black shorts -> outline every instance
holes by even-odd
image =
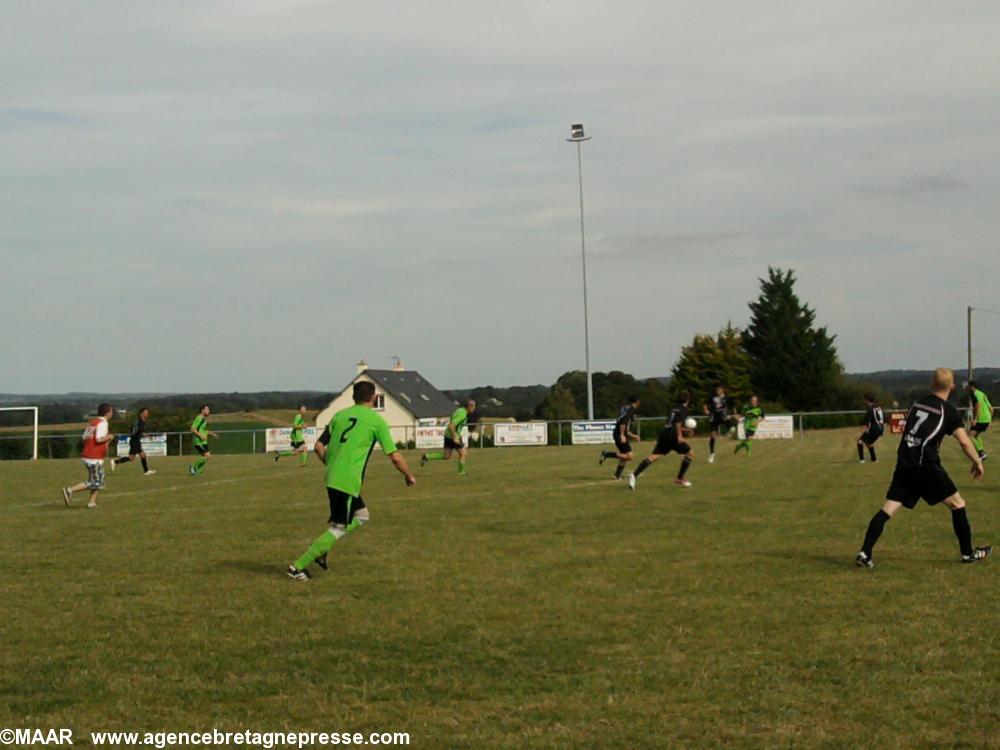
[[[457,442],[450,437],[451,436],[446,435],[444,439],[444,448],[447,450],[461,450],[465,446],[459,441]]]
[[[204,455],[210,452],[208,444],[203,445],[194,445],[194,449],[201,455]]]
[[[346,526],[350,523],[356,512],[366,507],[362,497],[353,497],[342,491],[327,487],[330,510],[330,515],[328,523]]]
[[[724,415],[712,415],[710,418],[709,428],[711,432],[723,432],[725,427],[729,424],[729,418]]]
[[[691,448],[689,444],[678,442],[674,428],[668,428],[661,431],[657,439],[657,441],[652,453],[661,456],[674,452],[684,455],[690,452]]]
[[[613,437],[615,446],[618,452],[622,454],[631,453],[633,449],[628,439],[622,440],[616,431]]]
[[[868,446],[872,446],[884,433],[883,429],[871,428],[866,431],[860,438],[863,443]]]
[[[129,446],[129,456],[138,455],[144,452],[140,440],[131,440]]]
[[[290,445],[291,445],[292,450],[296,450],[304,445],[305,445],[305,441],[291,441]]]
[[[985,432],[989,427],[991,423],[984,422],[982,423],[976,423],[971,426],[970,430],[971,432],[980,433]]]
[[[909,509],[913,509],[921,498],[929,505],[935,505],[958,492],[957,488],[945,470],[939,464],[914,468],[896,468],[885,499],[899,502]]]

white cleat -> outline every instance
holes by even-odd
[[[636,488],[636,477],[634,473],[630,473],[627,478],[627,482],[629,489],[634,491]]]
[[[714,463],[715,458],[715,454],[713,453],[709,455],[708,462],[709,464]]]
[[[860,459],[859,462],[859,464],[864,464],[866,463],[865,459]]]
[[[157,473],[156,470],[147,470],[149,471],[144,472],[144,476],[149,476],[153,475]]]
[[[674,483],[679,486],[686,487],[691,487],[692,483],[686,479],[675,478]]]

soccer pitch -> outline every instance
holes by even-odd
[[[457,477],[455,461],[416,468],[419,453],[407,453],[419,484],[409,490],[380,454],[373,455],[365,493],[373,521],[333,547],[330,570],[303,584],[286,579],[284,569],[324,527],[327,513],[320,463],[274,462],[267,456],[216,456],[198,479],[185,474],[189,458],[150,459],[158,475],[144,478],[136,465],[118,467],[94,511],[86,509],[86,492],[65,509],[59,487],[84,478],[78,460],[0,463],[4,646],[0,726],[73,727],[78,733],[107,729],[409,732],[412,748],[497,747],[523,748],[1000,747],[996,604],[1000,558],[962,566],[947,510],[922,505],[893,519],[875,552],[875,571],[852,566],[866,523],[881,503],[893,466],[894,437],[880,441],[881,463],[857,465],[853,429],[755,445],[752,458],[734,457],[726,440],[714,465],[707,465],[707,442],[696,439],[691,490],[671,484],[679,459],[671,455],[643,474],[636,493],[609,479],[614,463],[597,466],[598,447],[473,450],[467,480]],[[976,542],[1000,542],[1000,482],[989,461],[984,481],[971,481],[953,440],[942,452],[967,501]],[[637,444],[638,459],[652,446]]]

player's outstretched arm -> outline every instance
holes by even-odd
[[[405,459],[399,451],[390,453],[388,457],[396,469],[404,476],[407,486],[412,486],[416,484],[416,480],[409,468]]]
[[[976,449],[973,445],[964,428],[960,427],[953,433],[963,452],[972,463],[971,473],[974,478],[982,478],[984,471],[982,461]]]

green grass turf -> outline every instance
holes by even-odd
[[[185,475],[188,458],[152,460],[157,476],[144,478],[135,464],[118,468],[95,510],[63,507],[58,487],[83,478],[78,461],[6,462],[0,465],[0,497],[4,667],[0,673],[0,726],[71,726],[81,733],[97,729],[174,730],[226,729],[407,731],[414,747],[813,748],[998,747],[997,583],[1000,558],[961,566],[947,509],[922,506],[891,521],[877,550],[875,571],[858,570],[851,564],[869,518],[879,506],[892,469],[892,437],[879,443],[885,459],[877,465],[855,463],[853,430],[756,445],[752,459],[733,456],[727,440],[715,465],[707,465],[701,439],[690,491],[671,485],[678,458],[671,456],[648,470],[634,494],[596,463],[597,448],[492,449],[472,453],[469,479],[459,479],[454,461],[416,469],[419,485],[409,491],[381,455],[374,455],[365,492],[373,521],[331,551],[332,570],[305,584],[286,580],[283,569],[326,526],[326,500],[315,456],[306,469],[260,456],[216,456],[199,479]],[[982,543],[1000,539],[1000,491],[996,474],[973,484],[953,444],[946,445],[947,462],[968,500],[975,538]]]

